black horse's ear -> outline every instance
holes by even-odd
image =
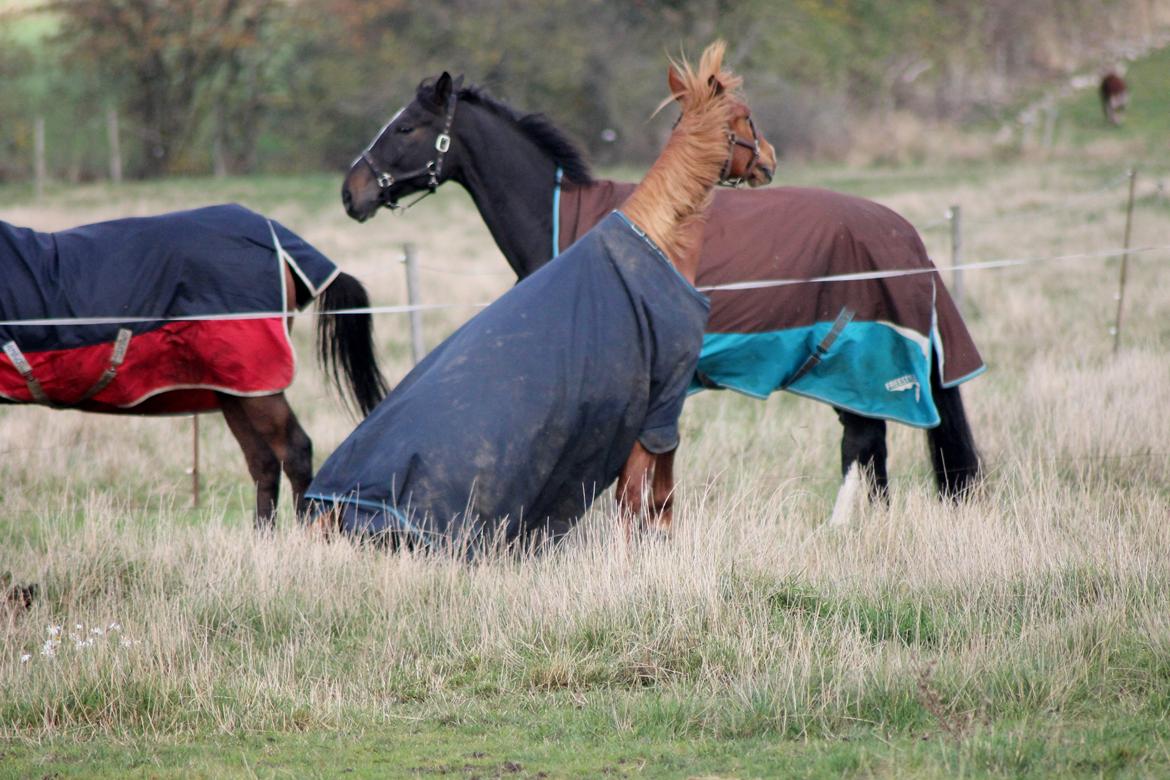
[[[436,105],[441,106],[445,106],[449,98],[454,87],[451,75],[445,70],[435,82],[433,94]]]

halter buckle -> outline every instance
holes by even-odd
[[[376,182],[381,189],[387,189],[393,185],[394,179],[392,175],[385,172],[380,172],[376,178]]]
[[[449,150],[451,139],[448,133],[442,133],[437,136],[435,143],[435,149],[441,153],[445,153]]]

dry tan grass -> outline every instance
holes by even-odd
[[[1110,355],[1117,261],[1089,260],[967,275],[970,326],[992,370],[964,390],[987,467],[987,483],[973,501],[957,508],[934,501],[920,432],[891,426],[891,507],[864,508],[853,528],[833,533],[824,528],[835,488],[839,428],[830,408],[788,396],[757,402],[727,394],[701,394],[686,405],[675,539],[626,547],[615,540],[613,504],[602,501],[563,550],[535,561],[496,560],[475,567],[316,542],[288,525],[272,538],[256,538],[246,527],[251,497],[240,454],[220,420],[206,416],[202,439],[208,502],[199,513],[186,511],[189,420],[116,419],[27,408],[0,409],[0,503],[7,527],[0,568],[42,584],[45,596],[29,615],[0,627],[0,709],[7,735],[125,731],[169,734],[194,729],[297,728],[394,715],[409,705],[458,711],[494,690],[535,698],[566,690],[588,702],[607,692],[652,689],[692,702],[688,721],[698,732],[734,733],[753,717],[784,734],[837,729],[860,718],[877,721],[901,700],[966,718],[992,718],[1015,711],[1056,712],[1112,681],[1113,653],[1133,642],[1156,655],[1170,646],[1164,606],[1170,591],[1170,419],[1170,271],[1165,254],[1132,259],[1124,349]],[[1048,255],[1113,247],[1122,235],[1121,190],[1074,197],[1098,179],[1071,170],[1029,167],[905,190],[881,199],[923,224],[952,202],[964,204],[969,260]],[[409,239],[420,246],[426,301],[489,301],[512,281],[465,197],[445,192],[408,215],[353,226],[335,209],[313,212],[293,196],[267,209],[369,283],[376,304],[403,302],[399,243]],[[322,457],[353,428],[311,364],[306,338],[291,398]],[[109,204],[0,210],[0,218],[48,228],[147,208],[132,194]],[[47,624],[90,627],[119,621],[121,642],[61,648],[53,661],[39,655]],[[401,377],[409,363],[404,317],[386,316],[377,321],[389,378]],[[1134,244],[1159,243],[1168,203],[1151,198],[1138,211]],[[472,312],[461,307],[425,315],[430,346]],[[612,712],[615,726],[639,715],[635,704],[620,704]],[[1004,211],[1036,208],[1035,217],[996,220]],[[944,234],[927,234],[936,256],[946,258]],[[1042,210],[1073,199],[1073,211]]]

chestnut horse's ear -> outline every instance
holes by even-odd
[[[712,88],[713,95],[717,96],[722,94],[725,90],[724,86],[715,75],[711,75],[708,80],[708,86]]]
[[[668,68],[668,84],[671,91],[671,95],[677,100],[681,101],[686,91],[686,87],[681,75],[673,65]]]

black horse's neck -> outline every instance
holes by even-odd
[[[460,102],[453,135],[459,147],[456,163],[449,175],[469,192],[492,236],[519,278],[524,278],[546,263],[552,257],[553,198],[557,165],[553,157],[531,140],[515,122],[473,101]]]

